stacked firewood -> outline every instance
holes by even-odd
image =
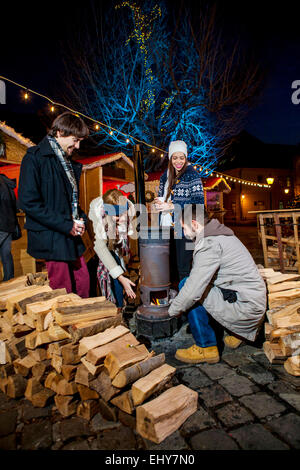
[[[266,282],[268,293],[268,309],[266,313],[268,321],[265,324],[265,336],[266,340],[263,346],[264,351],[267,357],[272,364],[283,364],[286,371],[295,376],[300,376],[300,274],[284,274],[277,272],[270,268],[259,269]]]
[[[43,407],[54,401],[59,412],[66,417],[75,414],[89,420],[99,411],[106,419],[117,420],[117,410],[121,410],[136,419],[136,429],[143,437],[158,443],[179,428],[186,419],[197,410],[198,393],[182,385],[174,385],[175,368],[165,363],[165,355],[148,351],[145,345],[141,344],[125,325],[120,310],[103,297],[83,299],[74,294],[67,294],[64,289],[51,290],[45,279],[43,285],[29,283],[27,276],[0,284],[0,364],[0,389],[12,398],[26,397],[34,406]]]

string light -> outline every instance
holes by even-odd
[[[160,155],[162,159],[166,150],[154,146],[131,135],[127,135],[120,131],[104,123],[93,118],[78,111],[72,109],[65,105],[59,103],[55,103],[53,100],[48,97],[26,87],[5,77],[0,75],[0,79],[6,81],[15,85],[16,86],[25,90],[23,97],[26,101],[30,99],[30,94],[33,94],[45,99],[51,104],[50,110],[52,112],[56,111],[54,106],[62,108],[74,114],[78,117],[80,116],[88,120],[93,122],[95,125],[95,129],[99,130],[101,125],[104,128],[110,129],[109,135],[113,136],[114,131],[123,136],[126,137],[126,143],[130,142],[130,138],[134,141],[143,144],[148,147],[151,147],[151,152],[155,153],[156,150],[162,152]],[[269,185],[263,185],[240,179],[238,182],[240,183],[258,187],[264,187],[270,190],[271,186]],[[218,177],[223,177],[227,180],[233,181],[233,179],[229,176],[219,172],[214,174]],[[197,163],[193,168],[199,168],[200,173],[205,169]],[[206,168],[205,172],[206,176],[209,172]],[[211,177],[215,172],[210,172]],[[236,178],[234,180],[236,183]]]

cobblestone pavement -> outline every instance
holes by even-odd
[[[19,449],[26,450],[44,449],[61,450],[223,450],[277,450],[300,449],[300,378],[294,377],[286,373],[282,365],[270,365],[262,350],[261,346],[245,344],[233,351],[225,346],[220,363],[214,364],[188,365],[175,360],[174,355],[177,348],[189,346],[194,342],[185,325],[171,339],[157,340],[150,345],[156,353],[165,352],[167,363],[176,366],[175,384],[182,383],[197,391],[199,395],[198,410],[174,433],[158,445],[144,439],[134,431],[134,418],[122,412],[118,414],[116,421],[108,421],[98,414],[89,422],[76,416],[64,418],[59,414],[54,405],[44,408],[34,408],[27,399],[11,400],[0,391],[0,449],[13,450]]]

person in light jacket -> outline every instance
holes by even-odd
[[[189,277],[181,281],[179,294],[174,298],[168,311],[170,316],[176,316],[188,311],[188,318],[191,330],[195,343],[190,348],[176,350],[176,357],[179,361],[190,363],[210,362],[214,363],[220,360],[215,331],[212,325],[211,317],[225,328],[230,333],[225,343],[234,348],[241,343],[242,338],[254,342],[263,319],[266,308],[266,289],[265,284],[252,257],[247,249],[234,234],[232,230],[222,224],[216,219],[210,219],[202,206],[202,215],[196,205],[191,205],[191,216],[189,221],[182,221],[185,236],[194,241],[193,266]]]
[[[135,216],[135,211],[133,203],[124,196],[122,192],[116,189],[110,189],[101,197],[96,198],[91,202],[88,217],[92,221],[95,236],[94,249],[99,259],[99,263],[97,271],[97,276],[102,293],[106,298],[114,303],[119,307],[123,307],[123,289],[129,298],[135,298],[136,296],[133,290],[134,283],[124,275],[129,257],[129,243],[128,236],[132,235],[134,231],[133,226],[133,220]]]

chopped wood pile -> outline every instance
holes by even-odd
[[[267,285],[268,297],[268,309],[266,313],[268,321],[264,324],[265,330],[265,336],[266,340],[263,345],[264,352],[271,364],[283,364],[286,371],[290,374],[296,376],[300,376],[300,274],[284,274],[277,272],[270,268],[263,268],[259,270]]]
[[[174,386],[173,379],[176,369],[165,363],[165,354],[156,355],[139,342],[122,321],[122,315],[115,305],[102,297],[82,299],[75,294],[67,294],[65,289],[52,290],[48,284],[46,272],[24,276],[0,283],[0,389],[11,398],[19,398],[25,396],[35,407],[44,407],[54,401],[59,412],[65,417],[75,414],[89,420],[99,411],[106,419],[117,420],[117,409],[136,417],[136,430],[144,437],[158,444],[179,428],[184,421],[197,410],[198,393],[182,385]]]

